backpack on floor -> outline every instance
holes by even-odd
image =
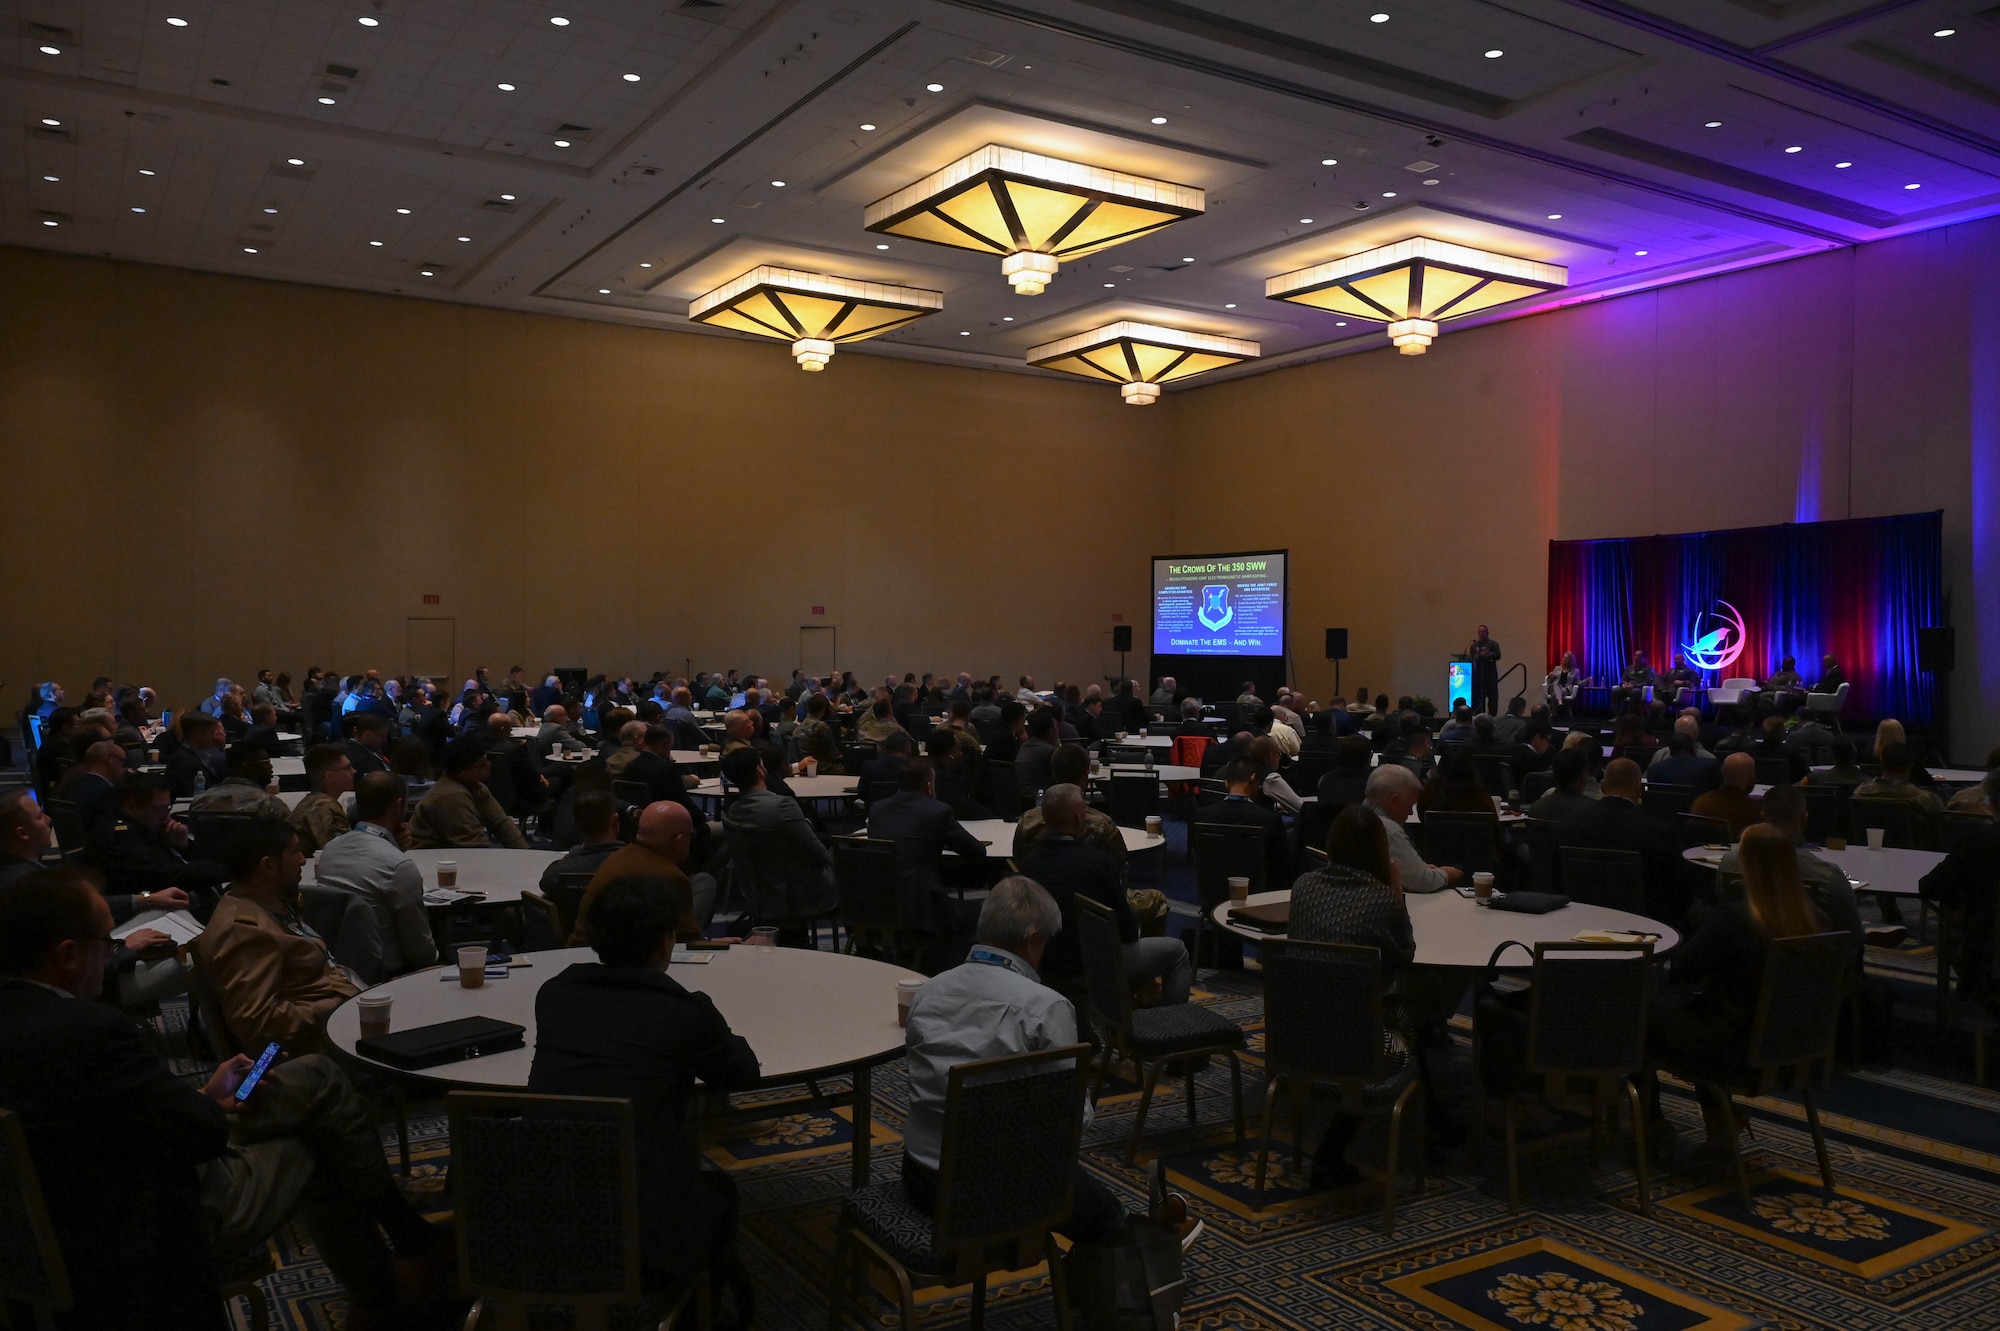
[[[1153,1167],[1149,1215],[1130,1217],[1110,1242],[1073,1245],[1063,1263],[1073,1325],[1093,1331],[1174,1331],[1187,1290],[1178,1230],[1178,1198],[1170,1203],[1164,1188],[1164,1166],[1157,1161]]]

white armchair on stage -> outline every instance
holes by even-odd
[[[1822,716],[1831,717],[1834,729],[1839,730],[1840,717],[1850,688],[1849,682],[1841,682],[1833,693],[1807,693],[1803,710],[1810,716]]]
[[[1756,693],[1758,680],[1747,678],[1727,678],[1719,686],[1707,690],[1707,699],[1712,708],[1719,709],[1723,707],[1740,705],[1748,697]]]

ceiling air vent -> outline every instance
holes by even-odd
[[[963,57],[968,62],[992,68],[998,68],[1012,57],[1007,54],[983,48],[972,51]]]
[[[340,79],[353,80],[360,78],[360,72],[358,68],[332,63],[328,63],[324,68],[324,74]]]
[[[518,201],[510,201],[498,199],[488,199],[483,202],[481,206],[484,210],[511,214],[518,210],[519,205]]]

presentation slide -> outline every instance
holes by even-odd
[[[1153,655],[1284,656],[1287,595],[1286,550],[1223,555],[1156,557],[1153,562]]]

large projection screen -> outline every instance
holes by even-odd
[[[1287,554],[1285,550],[1242,553],[1154,557],[1152,566],[1153,656],[1282,657],[1286,654]]]

